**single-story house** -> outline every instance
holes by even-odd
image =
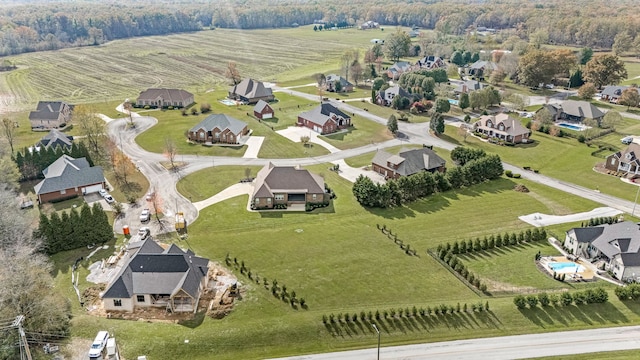
[[[259,119],[268,119],[273,118],[274,112],[273,108],[265,101],[263,100],[259,100],[253,108],[254,116]]]
[[[395,80],[399,79],[402,74],[406,72],[408,72],[412,70],[412,64],[408,62],[404,61],[399,61],[390,66],[387,71],[387,76],[391,79]]]
[[[640,230],[639,225],[629,221],[588,227],[573,228],[567,231],[564,243],[564,247],[571,253],[584,258],[592,262],[603,261],[606,270],[611,271],[616,278],[621,281],[636,280],[640,275]]]
[[[277,205],[284,204],[288,206],[293,204],[324,203],[329,201],[329,195],[326,191],[324,181],[322,177],[299,167],[287,166],[276,166],[271,163],[267,163],[258,173],[255,180],[254,191],[252,195],[252,207],[256,209],[270,209]]]
[[[330,74],[326,76],[325,81],[327,91],[332,92],[336,92],[336,82],[339,82],[341,86],[341,90],[338,92],[352,92],[354,89],[354,85],[348,81],[344,77],[334,74]]]
[[[90,166],[89,162],[84,158],[75,159],[65,154],[43,170],[44,179],[33,187],[39,202],[44,203],[57,200],[61,200],[91,193],[97,192],[106,186],[103,170],[100,166]]]
[[[63,101],[39,101],[36,110],[30,112],[29,117],[32,130],[37,131],[42,131],[59,128],[64,128],[71,120],[73,106]]]
[[[379,90],[376,95],[376,104],[384,106],[390,106],[394,98],[398,96],[405,97],[411,99],[411,95],[405,90],[398,85],[393,86],[388,88],[384,90]]]
[[[401,151],[398,155],[394,155],[383,150],[378,150],[372,161],[372,167],[374,171],[379,173],[386,178],[398,179],[403,176],[407,176],[412,175],[421,171],[434,172],[440,172],[444,173],[446,169],[445,165],[446,161],[437,155],[431,148],[425,147],[418,149]]]
[[[558,121],[563,120],[581,122],[587,119],[593,119],[599,122],[602,120],[605,114],[595,106],[589,102],[585,101],[567,100],[559,104],[549,104],[543,105],[551,114],[554,121]]]
[[[443,67],[446,65],[444,61],[441,57],[433,55],[429,55],[422,58],[417,61],[415,65],[419,68],[421,69],[425,69],[430,70]]]
[[[489,85],[487,85],[476,80],[466,80],[454,87],[453,92],[456,94],[460,94],[465,93],[467,94],[474,91],[480,90],[488,86]]]
[[[479,60],[474,63],[467,68],[467,74],[474,77],[481,79],[487,74],[494,70],[498,69],[498,66],[495,62]]]
[[[187,107],[195,102],[193,94],[184,90],[179,89],[157,88],[150,88],[140,93],[136,101],[136,106],[141,107],[148,106],[152,108],[164,108],[172,106],[172,107],[179,108]]]
[[[609,86],[605,86],[601,93],[601,100],[605,101],[609,101],[611,103],[618,103],[619,99],[624,91],[630,88],[633,89],[637,92],[639,92],[637,87],[611,85]]]
[[[298,117],[297,125],[309,128],[321,134],[328,134],[347,127],[351,125],[351,117],[334,106],[329,103],[323,103],[309,111],[301,113]]]
[[[237,144],[241,136],[245,135],[249,132],[247,123],[234,118],[225,114],[212,114],[207,117],[188,131],[187,135],[189,140],[202,143],[218,143]]]
[[[363,30],[374,29],[379,28],[379,23],[377,22],[371,21],[367,21],[360,25],[360,29]]]
[[[630,175],[640,175],[640,145],[635,143],[631,143],[623,150],[610,155],[606,158],[605,167],[608,170],[624,172]]]
[[[57,147],[70,149],[73,144],[73,136],[67,135],[56,129],[52,129],[49,133],[42,138],[35,147],[41,147],[47,149],[50,147],[55,149]]]
[[[131,312],[138,308],[162,308],[172,312],[196,312],[201,295],[208,285],[208,259],[196,256],[191,250],[184,251],[174,244],[165,250],[151,238],[142,241],[131,243],[127,249],[128,259],[114,280],[108,285],[106,291],[100,295],[105,311],[122,311]]]
[[[522,125],[520,121],[511,117],[508,114],[502,113],[494,115],[482,115],[479,120],[474,123],[473,127],[474,131],[488,136],[491,138],[496,138],[513,143],[527,143],[530,135],[531,131]]]
[[[250,78],[246,78],[238,84],[231,87],[228,94],[228,98],[244,102],[248,104],[252,104],[256,103],[260,100],[263,100],[267,102],[271,102],[275,99],[271,88],[265,87],[263,82],[257,81]]]

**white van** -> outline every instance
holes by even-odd
[[[106,331],[99,331],[94,341],[93,342],[89,351],[89,360],[102,360],[105,348],[107,344],[109,337],[109,333]]]

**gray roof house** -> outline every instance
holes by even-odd
[[[343,77],[339,75],[334,74],[330,74],[326,76],[325,81],[327,91],[334,92],[336,91],[336,82],[339,82],[341,86],[340,92],[350,92],[354,90],[354,85],[348,81]]]
[[[196,312],[201,294],[206,289],[208,282],[208,259],[196,256],[191,250],[184,251],[174,244],[166,249],[157,244],[153,239],[149,238],[142,241],[130,244],[127,250],[128,259],[114,280],[109,284],[101,297],[105,310],[110,311],[132,311],[136,308],[155,307],[165,308],[173,312]]]
[[[409,93],[398,85],[393,86],[388,88],[384,90],[379,90],[376,96],[376,103],[380,105],[386,106],[390,106],[394,98],[398,96],[407,98],[411,99],[411,94]]]
[[[433,55],[428,55],[420,59],[416,62],[416,66],[422,69],[427,69],[429,70],[443,67],[446,65],[444,61],[441,57]]]
[[[195,102],[193,94],[184,90],[179,89],[157,88],[150,88],[140,93],[136,101],[136,106],[141,107],[147,106],[156,108],[157,106],[162,108],[171,106],[179,108],[186,107],[194,103]]]
[[[65,154],[60,157],[43,171],[45,179],[35,185],[34,189],[40,203],[42,203],[70,198],[90,193],[97,192],[105,187],[105,180],[102,168],[98,166],[91,167],[88,161],[84,158],[75,159]]]
[[[630,88],[638,92],[638,88],[634,87],[626,86],[611,85],[609,86],[605,86],[601,93],[601,100],[608,101],[611,103],[618,103],[618,101],[624,91]]]
[[[495,115],[483,115],[474,123],[473,128],[475,132],[486,135],[491,139],[496,138],[511,143],[527,143],[530,135],[531,131],[521,124],[519,120],[515,119],[504,113],[500,113]]]
[[[56,129],[52,129],[49,133],[42,138],[37,145],[42,147],[45,149],[51,147],[55,149],[56,147],[67,148],[71,148],[73,144],[73,136],[67,135]]]
[[[260,100],[263,100],[267,102],[273,101],[275,98],[272,92],[272,89],[265,87],[263,82],[257,81],[250,78],[247,78],[229,89],[228,97],[231,99],[238,100],[250,104],[256,103]]]
[[[427,147],[417,149],[400,151],[399,155],[394,155],[383,150],[378,150],[372,161],[372,169],[387,178],[397,179],[403,176],[408,176],[422,171],[435,172],[446,172],[445,165],[446,161],[440,157],[431,149]]]
[[[611,271],[617,279],[622,281],[635,280],[640,276],[640,228],[638,224],[628,221],[590,227],[574,228],[567,231],[564,243],[565,248],[569,249],[570,253],[587,259],[593,262],[602,261],[606,270]]]
[[[276,166],[270,162],[257,173],[251,205],[253,209],[270,209],[281,206],[289,207],[296,204],[301,206],[301,210],[304,210],[304,205],[308,203],[320,203],[328,201],[328,195],[325,191],[324,179],[320,176],[300,167],[286,166]]]
[[[601,121],[605,114],[595,106],[589,102],[585,101],[566,100],[559,104],[549,104],[543,105],[551,114],[554,120],[555,121],[564,120],[581,122],[587,119],[593,119],[597,121]]]
[[[634,177],[640,174],[640,144],[632,143],[624,149],[608,156],[605,161],[604,167],[608,170],[626,173],[630,177]]]
[[[402,74],[411,70],[413,66],[411,63],[404,61],[399,61],[390,66],[387,71],[387,74],[389,78],[395,80],[399,79]]]
[[[220,143],[235,144],[239,143],[241,137],[247,134],[249,130],[246,123],[225,114],[212,114],[207,117],[189,130],[187,135],[189,140],[191,141],[203,143]]]
[[[479,78],[483,78],[485,75],[498,68],[498,66],[495,62],[489,61],[485,61],[479,60],[474,63],[467,68],[467,74],[471,76]]]
[[[482,89],[489,86],[476,80],[466,80],[461,83],[458,84],[454,87],[453,92],[457,94],[467,93],[467,94],[473,91],[481,90]]]
[[[329,103],[323,103],[318,106],[308,111],[299,114],[297,124],[299,126],[305,126],[319,133],[324,134],[332,133],[340,129],[343,129],[351,125],[351,117],[334,106]]]
[[[64,128],[70,122],[73,109],[73,106],[63,101],[39,101],[36,110],[30,112],[29,117],[32,130],[37,131],[44,131],[59,128]]]

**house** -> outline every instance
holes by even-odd
[[[601,100],[605,101],[609,101],[611,103],[617,103],[622,94],[626,89],[631,88],[638,92],[638,88],[631,87],[627,86],[622,86],[613,85],[609,86],[605,86],[601,93]]]
[[[257,103],[260,99],[269,102],[273,101],[275,98],[272,92],[272,89],[265,87],[263,82],[257,81],[250,78],[247,78],[230,88],[228,95],[230,99],[238,100],[248,104],[252,104]]]
[[[367,21],[360,25],[360,29],[363,30],[374,29],[379,28],[379,23],[372,21]]]
[[[373,44],[384,44],[384,39],[382,39],[375,38],[370,40],[370,42]]]
[[[410,37],[411,38],[415,38],[420,36],[421,34],[422,33],[418,30],[412,30],[408,32],[408,34]]]
[[[115,278],[107,287],[105,292],[100,295],[105,311],[124,311],[131,312],[138,308],[148,308],[152,307],[165,309],[172,312],[196,312],[201,295],[208,285],[208,259],[196,256],[191,250],[184,251],[174,244],[165,250],[150,237],[145,240],[132,243],[127,248],[127,258],[125,264]]]
[[[269,119],[273,118],[274,112],[273,108],[265,101],[263,100],[259,100],[254,107],[253,112],[254,112],[254,116],[259,119]]]
[[[84,158],[75,159],[67,155],[63,155],[45,169],[43,171],[45,179],[34,186],[34,190],[39,202],[43,203],[62,200],[91,193],[97,192],[105,187],[106,183],[101,166],[90,166],[89,162]]]
[[[239,138],[249,132],[247,124],[230,116],[223,114],[212,114],[207,117],[188,131],[188,140],[203,143],[218,143],[235,144],[239,143]]]
[[[309,128],[321,134],[328,134],[347,127],[351,125],[351,117],[334,106],[329,103],[323,103],[309,111],[301,113],[298,117],[297,125]]]
[[[412,66],[409,62],[403,61],[399,61],[394,64],[390,67],[388,68],[387,73],[388,77],[391,79],[395,80],[399,79],[402,74],[406,72],[411,71],[412,67]]]
[[[136,107],[143,107],[148,106],[152,108],[166,108],[171,106],[177,108],[187,107],[195,102],[193,94],[184,90],[178,89],[156,88],[150,88],[140,93],[136,101]]]
[[[252,208],[259,209],[272,209],[276,205],[285,205],[288,207],[295,204],[304,205],[311,203],[325,203],[329,201],[329,195],[325,190],[325,185],[322,177],[299,167],[285,166],[276,166],[271,163],[267,163],[258,173],[255,180],[254,191],[252,195]]]
[[[639,225],[629,221],[617,223],[588,227],[573,228],[567,231],[564,243],[564,247],[571,253],[584,258],[593,263],[600,261],[605,270],[609,271],[620,281],[635,280],[640,276],[640,230]]]
[[[530,135],[531,131],[522,125],[519,120],[512,118],[507,114],[503,113],[501,113],[494,115],[482,115],[479,120],[474,123],[473,128],[475,132],[486,135],[490,138],[495,138],[512,143],[527,143]]]
[[[50,147],[55,149],[57,147],[70,149],[73,144],[73,136],[67,135],[56,129],[52,129],[49,133],[42,138],[36,145],[36,147],[40,147],[46,149]]]
[[[445,65],[446,65],[444,61],[441,57],[433,55],[428,55],[418,60],[415,65],[419,68],[422,69],[432,70],[433,69],[445,67]]]
[[[466,80],[454,86],[453,92],[456,94],[460,94],[464,93],[468,94],[471,92],[475,91],[480,90],[489,85],[487,85],[476,80]]]
[[[340,92],[352,92],[354,89],[354,85],[341,76],[334,74],[330,74],[326,76],[325,81],[327,91],[336,92],[336,83],[339,82],[340,84]]]
[[[37,131],[42,131],[59,128],[64,128],[71,120],[73,106],[61,101],[39,101],[36,110],[30,112],[29,117],[32,130]]]
[[[551,114],[554,121],[564,120],[571,121],[581,122],[587,119],[593,119],[599,122],[601,121],[605,114],[591,103],[584,101],[567,100],[559,104],[549,104],[543,105]]]
[[[467,68],[467,74],[470,76],[481,79],[486,75],[487,75],[492,71],[498,69],[498,65],[495,62],[478,60]]]
[[[419,149],[401,151],[398,155],[394,155],[383,150],[378,150],[372,161],[372,167],[374,171],[379,173],[386,178],[398,179],[403,176],[407,176],[412,175],[421,171],[434,172],[443,172],[447,171],[445,167],[446,161],[440,157],[429,147],[424,147]]]
[[[376,95],[376,104],[384,106],[390,106],[394,98],[398,96],[405,97],[411,99],[411,94],[409,93],[398,85],[396,85],[383,90],[379,90]]]
[[[635,143],[630,143],[627,148],[610,155],[606,158],[605,167],[608,170],[619,172],[624,172],[628,175],[636,175],[640,174],[640,145]]]

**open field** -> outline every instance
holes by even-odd
[[[184,196],[194,202],[200,201],[208,198],[247,177],[245,173],[247,169],[250,171],[249,177],[255,177],[261,167],[257,166],[249,166],[245,167],[237,166],[218,166],[204,169],[188,175],[180,179],[176,185],[179,192]]]

